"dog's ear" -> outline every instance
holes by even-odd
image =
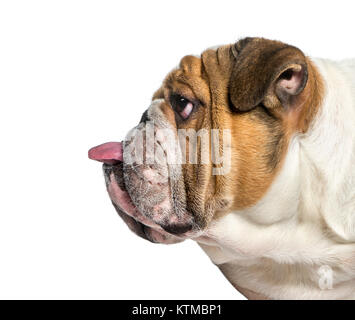
[[[272,108],[282,105],[285,108],[291,108],[297,104],[297,98],[306,86],[308,74],[306,58],[302,52],[297,48],[280,42],[268,40],[260,38],[246,38],[237,42],[232,48],[232,52],[236,60],[230,78],[229,89],[230,99],[235,108],[241,111],[247,111],[262,103],[267,107]]]

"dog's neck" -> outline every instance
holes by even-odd
[[[355,273],[355,245],[350,242],[355,242],[355,196],[355,77],[351,78],[346,70],[351,62],[335,63],[324,60],[314,60],[315,64],[324,79],[326,91],[322,105],[309,131],[305,134],[295,136],[292,140],[282,169],[267,194],[252,208],[230,214],[215,222],[200,243],[213,262],[218,265],[226,277],[237,287],[271,298],[335,298],[355,295],[354,289]],[[317,287],[319,268],[325,265],[337,271],[334,285],[344,281],[337,290],[322,291]],[[301,283],[300,287],[294,288],[293,281]]]
[[[308,133],[299,138],[300,170],[300,183],[301,199],[299,212],[300,218],[311,219],[320,215],[324,220],[329,231],[341,241],[355,241],[355,219],[353,213],[355,209],[355,200],[354,196],[355,184],[355,79],[355,64],[350,61],[338,63],[322,60],[316,60],[316,64],[325,81],[326,90],[321,109]],[[351,67],[353,72],[349,73]]]

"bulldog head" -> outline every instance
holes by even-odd
[[[264,196],[283,164],[290,140],[294,134],[307,131],[320,103],[321,87],[317,73],[311,62],[299,49],[280,42],[257,38],[246,38],[234,44],[204,51],[200,57],[186,55],[180,62],[179,67],[168,74],[162,85],[153,96],[151,105],[144,113],[137,127],[133,129],[122,143],[107,143],[91,149],[89,153],[89,158],[104,162],[103,168],[108,192],[115,208],[130,229],[143,238],[160,243],[175,243],[187,238],[199,239],[209,227],[212,221],[232,212],[253,206]]]

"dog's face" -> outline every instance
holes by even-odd
[[[182,59],[178,68],[169,73],[161,86],[154,95],[150,107],[145,111],[139,124],[127,137],[123,143],[109,143],[93,148],[89,154],[90,158],[105,162],[104,166],[107,188],[113,204],[122,218],[135,233],[153,242],[173,243],[188,238],[196,238],[204,234],[213,220],[236,211],[251,207],[259,202],[270,187],[283,163],[291,137],[298,132],[306,132],[320,104],[321,86],[311,62],[296,48],[279,42],[256,38],[246,38],[235,44],[204,51],[200,57],[187,56]]]

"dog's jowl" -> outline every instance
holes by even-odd
[[[111,142],[92,148],[88,157],[102,162],[109,196],[118,213],[131,230],[139,236],[152,242],[170,244],[192,239],[197,242],[233,285],[249,299],[355,299],[355,59],[336,62],[308,57],[298,48],[276,41],[259,38],[246,38],[234,44],[206,50],[199,56],[184,56],[177,68],[170,72],[153,96],[150,106],[144,112],[138,125],[130,131],[122,142]]]

